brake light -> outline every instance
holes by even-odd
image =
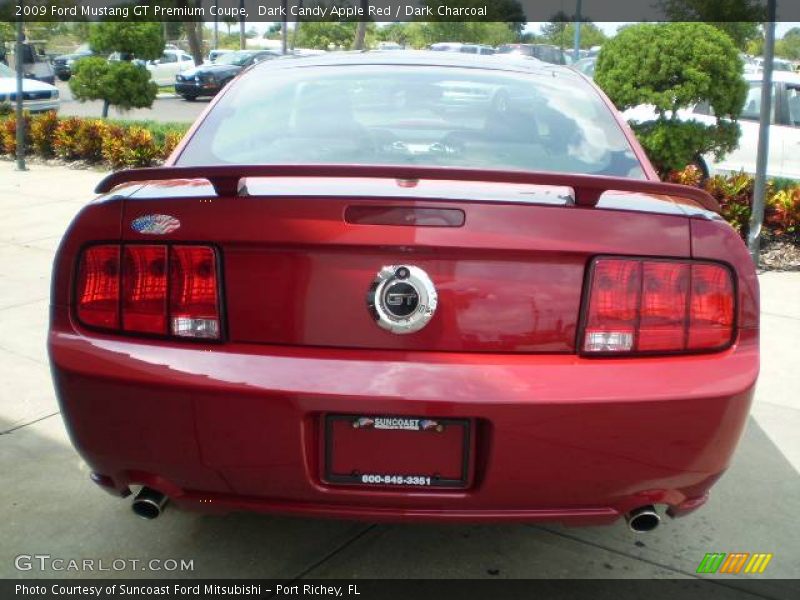
[[[692,265],[691,298],[689,321],[689,332],[687,345],[689,349],[707,348],[725,345],[730,340],[734,316],[734,302],[733,287],[729,272],[715,264]]]
[[[594,261],[590,271],[588,301],[585,310],[581,350],[585,354],[690,352],[722,349],[733,339],[735,300],[731,271],[722,265],[690,261],[600,258]]]
[[[122,318],[122,329],[126,331],[159,334],[166,334],[166,315],[167,269],[166,260],[167,250],[165,246],[130,245],[125,247],[124,252],[122,277],[123,285]]]
[[[119,327],[119,278],[120,248],[116,245],[98,245],[90,248],[83,252],[78,271],[77,302],[77,313],[80,320],[84,323],[91,326],[114,329]]]
[[[190,245],[131,245],[98,245],[86,249],[81,256],[78,267],[76,312],[79,320],[85,325],[115,331],[175,336],[185,338],[219,339],[221,331],[218,290],[219,286],[216,251],[210,246]]]

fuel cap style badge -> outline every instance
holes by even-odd
[[[418,331],[427,325],[437,308],[438,298],[436,289],[432,281],[425,271],[416,266],[392,265],[383,267],[378,273],[367,294],[367,302],[370,312],[379,326],[395,334],[406,334]]]

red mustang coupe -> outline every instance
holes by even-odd
[[[49,349],[55,386],[73,442],[104,489],[123,497],[138,489],[133,508],[141,517],[156,517],[169,499],[178,506],[209,511],[247,510],[377,520],[490,521],[557,521],[578,525],[610,523],[624,515],[634,531],[653,529],[664,511],[676,517],[699,507],[728,465],[745,424],[758,370],[758,291],[754,268],[738,235],[718,216],[716,201],[698,189],[661,183],[627,126],[597,87],[576,72],[530,59],[438,53],[359,53],[266,62],[245,71],[217,97],[164,167],[112,173],[97,188],[102,195],[81,210],[62,241],[53,275]]]

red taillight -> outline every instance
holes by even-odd
[[[221,331],[219,310],[217,260],[215,249],[207,246],[129,245],[100,245],[91,247],[84,251],[79,262],[77,285],[77,317],[83,324],[100,328],[127,332],[195,338],[218,339]]]
[[[123,285],[122,320],[122,329],[126,331],[159,334],[166,334],[167,250],[165,246],[131,245],[124,248],[122,278]]]
[[[80,320],[84,323],[91,326],[114,329],[119,327],[119,315],[120,249],[119,245],[98,245],[84,251],[78,270],[77,303],[77,313]]]
[[[689,279],[689,264],[674,262],[657,262],[649,261],[641,263],[643,278],[640,320],[638,331],[637,351],[670,351],[683,348],[685,333],[685,320]]]
[[[585,353],[645,353],[698,351],[720,349],[728,345],[732,339],[734,319],[734,288],[730,270],[720,265],[688,261],[602,258],[595,260],[591,267],[589,296],[585,315],[581,351]]]
[[[722,346],[730,341],[734,317],[734,298],[733,285],[728,271],[718,265],[706,264],[692,265],[691,297],[689,321],[688,349],[698,349]]]
[[[586,325],[584,351],[595,352],[632,350],[641,288],[641,270],[638,263],[620,260],[598,260],[594,265],[592,293]]]
[[[217,291],[216,257],[212,248],[203,246],[177,246],[172,249],[170,268],[170,326],[172,335],[184,337],[219,338],[220,324]]]

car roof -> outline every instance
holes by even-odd
[[[773,71],[772,77],[774,82],[796,84],[800,85],[800,73],[789,71]],[[757,74],[746,74],[745,79],[749,82],[762,82],[762,73]]]
[[[565,66],[549,64],[531,57],[521,57],[492,54],[484,55],[434,51],[399,50],[378,52],[370,51],[330,52],[319,55],[298,57],[287,55],[284,60],[263,62],[253,67],[254,70],[302,67],[326,67],[368,65],[391,66],[426,66],[460,68],[533,74],[557,74],[581,80],[572,70]]]

